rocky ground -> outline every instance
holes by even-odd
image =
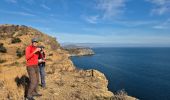
[[[0,68],[0,100],[23,100],[24,96],[24,91],[27,90],[27,76],[28,76],[26,71],[24,51],[26,46],[30,44],[31,38],[36,37],[40,39],[39,45],[44,45],[46,48],[47,61],[46,66],[46,73],[47,88],[43,89],[39,87],[39,91],[44,95],[40,98],[36,98],[36,100],[135,100],[135,98],[127,96],[123,91],[117,94],[113,94],[112,92],[108,91],[107,84],[108,86],[108,81],[104,75],[100,72],[94,69],[92,75],[92,70],[83,70],[77,69],[69,58],[68,52],[62,49],[56,39],[45,34],[37,30],[30,27],[25,26],[13,25],[0,25]]]

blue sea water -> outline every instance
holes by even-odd
[[[96,69],[104,73],[109,81],[109,87],[108,85],[109,90],[113,92],[124,89],[128,94],[129,95],[139,98],[141,100],[170,100],[170,48],[135,48],[129,47],[125,48],[121,47],[116,47],[112,48],[93,48],[96,54],[93,56],[76,57],[72,57],[72,60],[75,65],[79,68],[86,69]]]

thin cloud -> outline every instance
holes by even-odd
[[[146,0],[146,1],[151,3],[155,6],[154,7],[151,11],[151,15],[152,14],[162,15],[170,12],[170,0]]]
[[[96,24],[98,20],[99,16],[97,15],[93,16],[87,16],[83,18],[88,22],[92,24]]]
[[[19,11],[18,12],[14,11],[8,11],[0,10],[0,12],[8,14],[12,14],[24,16],[35,16],[35,15],[27,12],[23,12]]]
[[[162,23],[158,25],[153,26],[154,29],[170,29],[170,19],[167,20]]]
[[[30,4],[34,4],[36,2],[33,0],[23,0],[27,3]]]
[[[23,6],[23,7],[20,8],[23,9],[23,10],[28,12],[32,12],[34,11],[29,8]]]
[[[51,8],[44,4],[41,4],[41,7],[47,10],[51,10]]]
[[[11,3],[15,3],[15,4],[19,2],[19,0],[4,0],[7,2]],[[22,0],[25,2],[29,4],[34,4],[35,3],[34,0]]]
[[[129,27],[133,27],[142,26],[148,26],[157,24],[158,22],[154,20],[138,20],[134,21],[128,20],[124,20],[126,21],[115,21],[115,23]]]
[[[105,19],[112,18],[118,16],[124,12],[125,5],[126,1],[124,0],[99,0],[97,3],[97,4],[96,8],[102,12],[102,17]]]
[[[93,10],[97,10],[95,11],[98,12],[97,14],[92,16],[93,15],[90,15],[86,17],[85,18],[86,21],[93,24],[97,23],[97,21],[102,20],[110,20],[115,19],[119,17],[124,13],[125,9],[125,4],[127,0],[96,0],[96,3]]]
[[[35,16],[35,15],[30,13],[24,12],[14,12],[14,13],[25,16]]]
[[[17,3],[17,0],[4,0],[11,3]]]

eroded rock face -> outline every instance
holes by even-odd
[[[0,39],[0,43],[1,43],[5,44],[3,46],[7,49],[7,53],[0,53],[0,59],[2,59],[6,61],[2,63],[0,63],[0,90],[1,88],[0,95],[0,99],[4,100],[8,99],[15,100],[22,100],[24,96],[24,94],[25,84],[18,85],[17,80],[22,80],[23,76],[27,75],[25,64],[25,56],[18,57],[16,54],[16,50],[18,49],[23,50],[27,47],[26,46],[30,44],[30,40],[34,37],[38,37],[40,40],[40,44],[45,46],[47,58],[46,69],[47,76],[46,77],[47,85],[47,89],[39,89],[43,96],[39,98],[35,98],[38,100],[108,100],[114,96],[112,92],[108,91],[107,87],[108,83],[108,82],[104,74],[100,73],[99,71],[93,70],[93,75],[91,75],[91,70],[85,71],[87,70],[79,70],[77,69],[69,58],[69,56],[68,52],[62,49],[61,49],[60,45],[56,40],[56,39],[40,32],[35,29],[25,26],[13,25],[0,25],[0,36],[2,36]],[[21,42],[13,44],[11,44],[11,38],[16,37],[21,39]],[[89,52],[88,50],[84,52]],[[83,54],[85,53],[80,53]]]
[[[53,74],[49,74],[47,80],[48,84],[48,88],[42,91],[43,94],[47,94],[52,95],[51,99],[57,100],[55,99],[64,100],[99,100],[97,99],[105,100],[109,100],[113,97],[113,93],[107,90],[107,81],[103,74],[97,71],[94,71],[96,76],[91,76],[88,71],[80,70],[74,69],[76,70],[70,71],[60,71]],[[49,96],[47,95],[45,95],[37,99],[41,100],[42,99],[49,98]],[[54,88],[55,87],[57,88]]]

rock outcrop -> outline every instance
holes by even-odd
[[[0,25],[0,42],[6,50],[6,52],[0,52],[0,100],[24,100],[24,93],[27,88],[28,84],[28,80],[25,64],[25,57],[23,54],[26,46],[30,44],[31,38],[35,37],[39,38],[39,44],[45,46],[46,48],[47,61],[46,66],[46,74],[47,88],[43,89],[39,88],[40,92],[44,95],[36,100],[108,100],[113,99],[118,97],[108,90],[107,85],[108,85],[108,81],[104,75],[100,72],[96,70],[80,70],[76,69],[76,68],[72,62],[69,57],[70,56],[67,51],[63,50],[60,45],[56,40],[56,39],[30,27],[25,26],[13,25]],[[123,100],[133,100],[135,99],[130,97],[125,95]],[[21,42],[11,42],[13,38],[18,38]],[[18,57],[18,52],[22,54]],[[120,100],[119,98],[114,100]]]
[[[95,54],[93,50],[90,48],[65,48],[65,50],[69,52],[70,56],[90,56]]]

